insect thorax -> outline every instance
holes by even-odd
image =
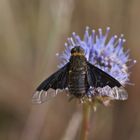
[[[70,93],[77,97],[83,97],[86,93],[88,88],[86,74],[87,76],[87,65],[85,56],[71,56],[70,61],[69,73],[68,78],[68,86]]]

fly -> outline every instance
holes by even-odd
[[[97,96],[105,97],[109,97],[114,100],[125,100],[129,97],[126,91],[119,81],[118,81],[114,78],[105,72],[88,62],[85,56],[84,50],[83,48],[79,46],[75,46],[71,51],[71,56],[68,63],[66,64],[61,68],[41,83],[37,88],[34,94],[33,95],[33,102],[40,103],[41,103],[55,96],[56,95],[58,90],[66,90],[66,88],[70,95],[72,95],[77,98],[81,99],[86,96],[88,98],[94,97]],[[52,91],[48,92],[50,88],[56,90],[56,94]]]

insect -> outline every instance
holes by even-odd
[[[64,66],[49,77],[38,86],[35,93],[33,95],[33,102],[40,103],[41,103],[55,96],[57,92],[58,89],[62,90],[66,90],[68,91],[70,95],[72,95],[77,98],[81,99],[86,96],[88,98],[95,97],[93,96],[109,97],[114,100],[125,100],[128,98],[128,94],[124,88],[118,81],[108,74],[95,66],[88,62],[85,56],[83,48],[79,46],[75,46],[75,47],[71,49],[71,56],[68,63],[64,65]],[[56,90],[56,93],[52,92],[48,92],[49,88]]]

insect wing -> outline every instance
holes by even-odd
[[[69,64],[68,62],[66,65],[53,74],[48,78],[41,83],[38,87],[33,95],[32,100],[35,103],[42,103],[56,96],[58,92],[56,92],[60,89],[64,89],[66,88],[68,84],[67,83],[67,76]],[[54,89],[50,91],[49,89],[51,89],[49,88]],[[56,90],[55,92],[53,91]]]
[[[112,98],[110,99],[121,100],[126,100],[128,97],[128,95],[125,89],[124,88],[118,81],[108,74],[100,69],[89,63],[87,63],[88,71],[87,77],[88,81],[89,84],[91,88],[90,87],[90,91],[92,88],[92,93],[93,95],[102,96],[106,96]]]
[[[42,91],[37,91],[33,94],[32,101],[33,103],[37,103],[40,104],[53,98],[60,92],[62,91],[51,89],[47,90],[49,91],[40,90]]]

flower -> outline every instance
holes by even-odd
[[[101,28],[98,29],[98,33],[95,33],[95,30],[90,31],[90,28],[88,27],[87,26],[84,34],[84,38],[83,40],[74,32],[72,33],[72,37],[71,37],[67,39],[67,43],[65,43],[65,48],[66,48],[63,53],[57,55],[59,58],[60,62],[59,67],[61,67],[65,65],[69,60],[71,54],[70,52],[73,47],[77,46],[81,46],[85,51],[85,55],[88,61],[92,64],[101,69],[116,79],[124,86],[127,84],[130,84],[129,79],[129,74],[130,76],[129,69],[130,67],[136,63],[136,60],[132,60],[129,55],[129,50],[124,50],[123,46],[126,40],[124,39],[123,35],[120,35],[120,37],[117,37],[117,35],[112,36],[109,40],[108,37],[108,35],[110,30],[110,26],[106,28],[106,32],[104,35]]]
[[[108,86],[108,85],[102,88],[98,88],[94,90],[95,89],[91,87],[91,89],[93,93],[89,93],[88,96],[84,96],[80,101],[81,103],[85,102],[86,103],[90,103],[95,109],[96,111],[96,107],[97,103],[101,103],[107,106],[113,98],[109,98],[115,93],[117,94],[120,93],[120,97],[124,92],[125,96],[125,99],[127,99],[127,93],[123,87],[127,84],[130,84],[129,77],[130,75],[129,70],[136,62],[136,60],[131,59],[129,55],[129,49],[125,49],[125,51],[123,46],[126,40],[124,38],[122,34],[118,38],[116,34],[109,39],[108,40],[108,36],[110,29],[108,26],[106,29],[106,31],[104,35],[101,28],[99,28],[97,33],[95,33],[95,29],[91,31],[89,27],[88,28],[87,26],[84,34],[84,38],[82,39],[74,32],[72,33],[72,37],[71,37],[67,39],[67,43],[65,43],[65,51],[59,54],[57,52],[57,56],[59,57],[60,62],[59,67],[61,67],[68,63],[71,55],[71,49],[75,47],[75,46],[79,46],[83,48],[84,50],[86,59],[92,64],[110,75],[120,82],[122,86],[122,88],[118,88],[116,87],[112,88]],[[96,95],[96,92],[98,92],[97,96],[93,96]],[[105,96],[102,94],[108,95],[110,96]]]

